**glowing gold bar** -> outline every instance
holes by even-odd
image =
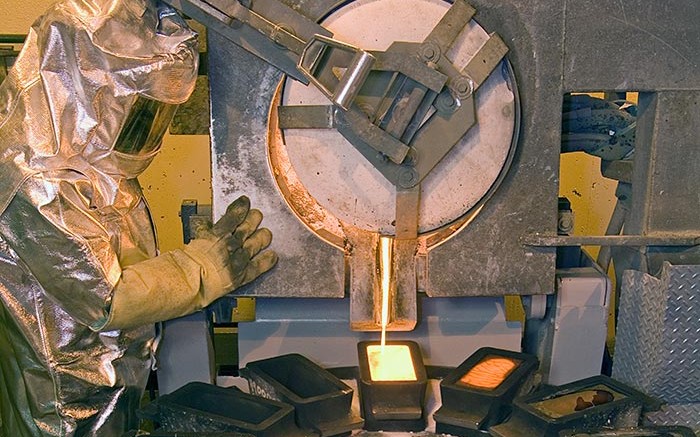
[[[372,381],[416,381],[417,379],[409,347],[405,345],[370,345],[366,347],[369,364],[370,374]]]
[[[463,376],[459,380],[460,383],[473,387],[492,390],[498,387],[519,364],[521,360],[512,359],[508,358],[491,356],[484,359],[471,369]]]

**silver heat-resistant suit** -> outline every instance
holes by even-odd
[[[233,203],[217,224],[197,231],[197,239],[182,249],[158,255],[152,221],[136,178],[153,159],[177,105],[187,99],[194,86],[198,64],[197,36],[172,9],[153,0],[62,0],[34,23],[15,65],[0,87],[0,437],[79,436],[117,437],[138,424],[134,414],[143,392],[157,346],[155,322],[193,312],[272,267],[277,259],[273,251],[263,251],[272,237],[267,229],[257,228],[263,216],[243,197]]]

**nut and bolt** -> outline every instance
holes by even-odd
[[[439,45],[432,41],[429,41],[422,45],[420,50],[420,54],[424,60],[429,61],[434,63],[438,61],[442,55],[442,51]]]
[[[471,79],[465,76],[460,76],[453,81],[450,87],[455,93],[457,97],[461,99],[465,99],[472,95],[473,89],[473,83]]]
[[[453,96],[449,93],[442,92],[438,97],[435,104],[436,108],[441,112],[446,113],[450,113],[454,112],[457,108],[457,102]]]
[[[411,168],[402,168],[400,172],[398,181],[401,188],[410,188],[414,186],[418,183],[418,174],[415,169]]]

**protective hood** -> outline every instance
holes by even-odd
[[[70,170],[83,174],[91,183],[93,201],[100,207],[114,206],[125,180],[134,178],[146,168],[153,158],[177,105],[187,100],[194,87],[198,65],[197,36],[173,9],[154,0],[61,0],[34,23],[16,63],[0,87],[0,214],[4,211],[19,187],[28,177],[49,171]]]

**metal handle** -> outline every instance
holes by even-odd
[[[325,95],[336,105],[347,111],[365,82],[375,62],[375,58],[370,53],[340,41],[320,35],[314,35],[302,51],[298,66],[299,70]],[[342,62],[350,56],[353,55],[348,65],[336,64],[334,60]]]

